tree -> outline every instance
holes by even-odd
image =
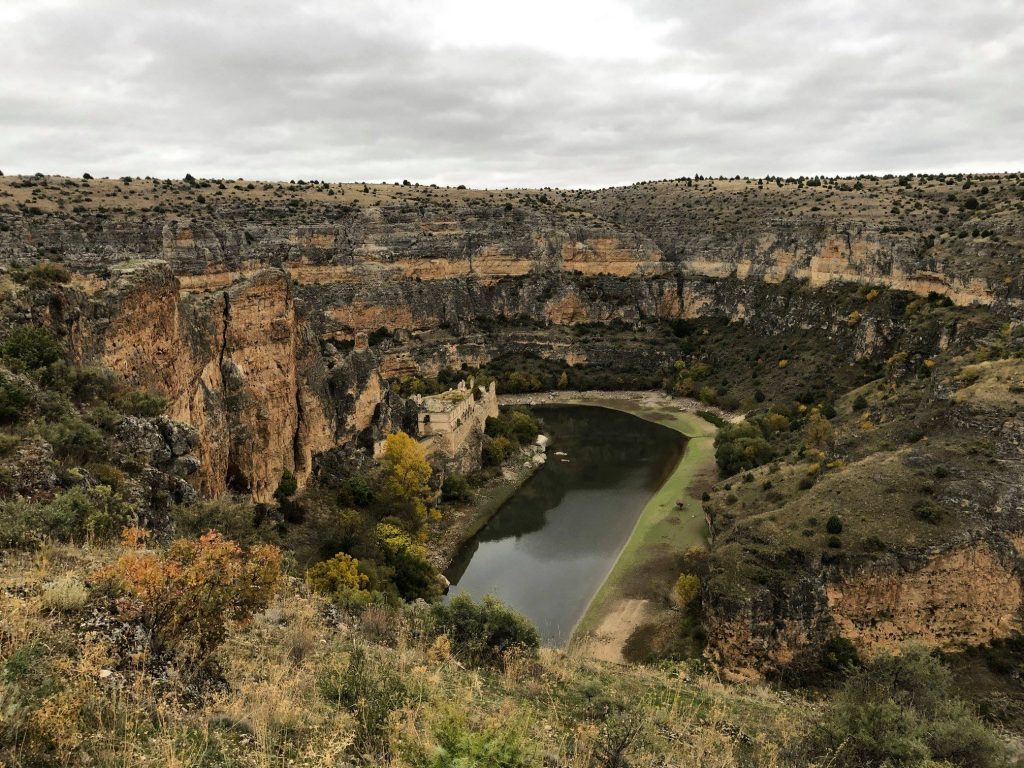
[[[376,528],[376,542],[381,555],[382,564],[391,569],[393,582],[400,596],[405,600],[410,601],[420,598],[431,600],[439,597],[441,592],[436,572],[428,561],[425,547],[413,541],[407,533],[397,526],[389,523],[379,523]]]
[[[382,489],[385,502],[396,515],[404,519],[417,530],[421,529],[431,511],[436,495],[430,486],[431,468],[427,460],[424,448],[404,431],[387,436],[382,457],[383,471]]]
[[[831,446],[834,438],[832,426],[829,422],[819,411],[815,410],[804,427],[803,432],[804,443],[807,447],[825,451]]]
[[[681,573],[674,587],[674,596],[680,607],[685,609],[689,606],[698,598],[700,589],[700,582],[698,577],[692,574],[686,573]]]

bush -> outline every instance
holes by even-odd
[[[228,621],[244,621],[266,608],[281,572],[281,552],[274,546],[257,545],[245,551],[234,542],[212,531],[197,539],[177,539],[165,554],[136,548],[123,555],[113,564],[94,574],[99,581],[107,583],[121,594],[118,604],[120,616],[142,627],[151,657],[156,660],[174,659],[200,667],[208,666],[212,654],[225,638]]]
[[[60,284],[69,282],[71,277],[70,272],[61,265],[48,262],[42,262],[34,265],[24,272],[16,272],[13,276],[17,282],[24,284],[33,289],[44,289],[54,284]]]
[[[45,503],[32,503],[24,501],[12,501],[0,502],[0,546],[14,548],[33,546],[48,538],[64,541],[105,540],[112,538],[131,521],[135,510],[107,486],[98,486],[93,488],[76,487]]]
[[[167,400],[162,395],[146,391],[130,391],[121,396],[117,402],[118,408],[124,413],[135,416],[152,418],[163,414],[167,407]]]
[[[868,404],[866,398],[861,394],[856,397],[853,402],[852,407],[854,411],[862,411],[867,408]]]
[[[248,498],[242,497],[223,496],[218,498],[175,507],[172,514],[179,535],[187,537],[197,537],[211,530],[219,531],[228,538],[245,546],[257,543],[267,543],[275,538],[274,521],[259,508]]]
[[[99,429],[74,416],[63,418],[55,423],[47,424],[42,430],[45,438],[52,446],[57,457],[79,464],[104,453],[105,437]]]
[[[699,596],[700,592],[700,583],[699,578],[695,575],[687,573],[681,573],[676,582],[673,591],[673,595],[678,605],[684,609],[691,605]]]
[[[355,711],[356,717],[355,750],[360,754],[383,755],[387,749],[389,715],[405,706],[412,696],[401,676],[381,659],[371,656],[365,648],[355,646],[349,651],[347,664],[329,666],[321,671],[317,681],[320,694],[326,702]]]
[[[359,561],[344,552],[339,552],[331,559],[315,564],[306,571],[306,582],[310,590],[327,597],[343,607],[355,607],[367,604],[370,594],[366,589],[369,580],[367,576],[359,571]]]
[[[23,386],[13,379],[0,378],[0,425],[14,424],[22,419],[31,401],[29,391]]]
[[[426,549],[420,544],[414,542],[407,533],[397,526],[390,523],[379,523],[376,528],[376,543],[381,556],[381,563],[391,571],[391,580],[402,599],[409,601],[421,598],[430,600],[440,596],[441,592],[438,575],[427,559]]]
[[[44,610],[56,613],[69,613],[77,611],[84,607],[89,597],[89,592],[81,582],[71,576],[64,576],[50,583],[45,586],[41,597],[41,604]]]
[[[0,346],[0,354],[12,369],[18,371],[35,371],[61,360],[65,354],[63,348],[49,329],[36,325],[25,325],[15,329]]]
[[[922,765],[932,761],[945,761],[952,765],[986,768],[1003,764],[1003,748],[998,739],[956,694],[957,690],[950,672],[926,648],[905,647],[900,656],[880,655],[852,673],[836,695],[824,718],[811,737],[812,751],[831,765],[842,767],[874,765]]]
[[[375,493],[367,480],[360,476],[347,478],[340,484],[337,497],[338,505],[349,507],[365,507],[371,505],[375,500]]]
[[[843,530],[843,524],[841,518],[837,515],[831,515],[826,522],[826,530],[829,534],[836,535],[841,534]]]
[[[415,732],[403,735],[399,742],[398,749],[406,764],[413,768],[450,768],[454,766],[480,768],[529,768],[538,765],[536,748],[531,745],[530,724],[515,721],[473,728],[467,723],[465,717],[451,710],[431,717],[429,739]]]
[[[489,417],[486,422],[485,430],[487,435],[493,437],[504,437],[517,444],[529,444],[535,441],[540,431],[540,423],[528,410],[516,408],[507,410],[496,417]]]
[[[515,652],[535,658],[540,644],[538,632],[529,621],[491,596],[485,597],[482,603],[475,603],[469,595],[463,593],[454,597],[445,604],[438,604],[433,607],[433,615],[438,633],[447,635],[454,655],[467,665],[475,667],[490,666],[503,669],[507,652]]]
[[[470,501],[473,495],[468,482],[463,475],[456,473],[449,473],[442,484],[441,492],[441,496],[444,501],[455,502],[463,502]]]
[[[482,462],[484,466],[501,466],[509,457],[515,449],[514,443],[506,437],[495,437],[486,439],[482,451]]]

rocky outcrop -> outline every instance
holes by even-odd
[[[134,387],[155,391],[169,399],[168,417],[193,426],[197,435],[196,453],[200,462],[196,482],[203,493],[214,496],[229,488],[268,502],[285,470],[293,472],[302,485],[311,476],[314,455],[336,444],[336,425],[327,387],[327,372],[319,351],[319,341],[298,316],[290,282],[281,270],[265,270],[241,280],[217,294],[182,296],[179,283],[165,262],[151,261],[116,269],[108,287],[93,297],[96,313],[108,319],[93,330],[100,360]]]

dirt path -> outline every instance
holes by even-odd
[[[595,629],[579,640],[575,650],[583,657],[620,664],[626,663],[622,653],[624,645],[636,628],[649,619],[652,613],[651,601],[644,599],[620,599],[613,604]]]

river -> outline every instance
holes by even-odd
[[[678,432],[624,412],[589,406],[545,406],[532,409],[543,422],[543,432],[551,438],[547,461],[498,511],[489,523],[461,550],[446,574],[452,584],[449,597],[466,591],[476,599],[492,594],[534,622],[546,646],[563,647],[621,551],[647,501],[672,472],[682,456],[687,439]]]

